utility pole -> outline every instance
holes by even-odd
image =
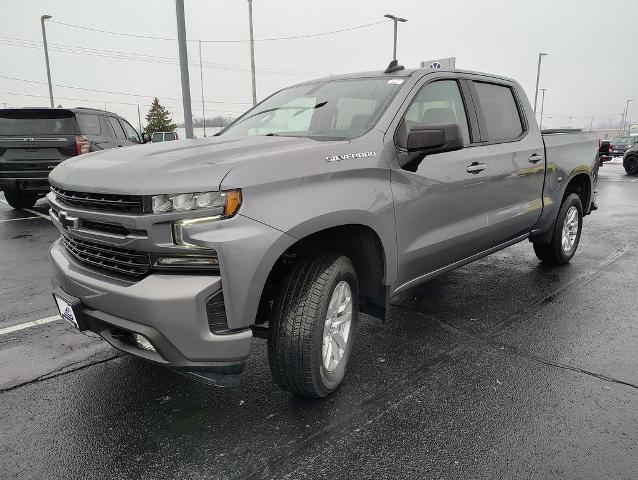
[[[206,137],[206,129],[205,108],[204,89],[203,78],[203,74],[202,51],[202,43],[200,39],[198,43],[199,45],[199,54],[200,72],[201,94],[202,109],[203,131],[203,136]]]
[[[569,117],[569,122],[568,127],[571,128],[573,116],[569,116],[568,119]]]
[[[536,116],[537,106],[537,101],[539,86],[539,82],[541,65],[542,57],[548,55],[547,53],[539,53],[538,60],[537,72],[536,85],[535,91],[534,108],[534,113]]]
[[[544,104],[546,88],[543,88],[541,89],[542,93],[541,108],[540,116],[539,129],[542,129],[543,118]]]
[[[383,16],[392,20],[393,20],[394,26],[394,31],[393,54],[393,60],[397,61],[397,40],[398,22],[407,22],[407,19],[395,16],[395,15],[390,14],[386,14]]]
[[[141,119],[140,108],[139,104],[137,104],[138,122],[139,132],[141,136],[142,133],[142,128]]]
[[[190,139],[194,138],[193,133],[193,128],[191,104],[190,87],[188,65],[188,59],[185,24],[184,4],[184,0],[175,0],[176,4],[177,30],[178,38],[181,79],[182,95],[184,115],[185,133],[186,138]]]
[[[253,106],[255,106],[257,102],[256,89],[255,58],[254,53],[254,44],[253,27],[252,4],[252,0],[248,0],[249,14],[249,25],[250,47],[251,64],[252,86],[252,98]]]
[[[595,117],[590,117],[590,127],[589,131],[592,132],[593,130],[593,122]]]
[[[48,47],[46,35],[45,21],[53,17],[49,15],[41,15],[41,25],[43,41],[45,59],[48,82],[48,85],[50,101],[50,107],[54,109],[54,102],[53,98],[51,77],[49,59],[48,51]]]

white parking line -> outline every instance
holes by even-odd
[[[20,218],[4,219],[0,220],[0,223],[15,221],[25,220],[32,219],[37,219],[41,217],[31,216],[33,217],[24,217]]]
[[[24,208],[21,210],[23,210],[38,216],[42,218],[44,218],[48,220],[51,220],[49,216],[45,214],[43,214],[37,211],[28,208]]]
[[[57,315],[55,316],[47,317],[33,321],[23,323],[0,329],[0,336],[1,336],[18,331],[49,323],[57,320],[61,320],[61,316]]]

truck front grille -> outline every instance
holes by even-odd
[[[63,204],[94,210],[109,211],[120,213],[144,213],[143,196],[133,195],[105,194],[80,192],[65,190],[52,186],[51,189],[55,194],[58,201]]]
[[[109,246],[63,236],[65,246],[69,253],[82,263],[87,264],[102,269],[113,271],[127,275],[139,277],[146,275],[151,270],[151,262],[150,255],[146,253]]]

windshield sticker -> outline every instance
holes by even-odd
[[[329,162],[339,161],[358,158],[363,158],[376,156],[376,152],[360,152],[362,153],[347,154],[328,156],[324,159]]]
[[[388,84],[402,84],[404,81],[404,79],[392,79],[387,81]]]

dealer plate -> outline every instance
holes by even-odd
[[[61,298],[54,294],[54,297],[60,313],[61,317],[73,325],[75,328],[79,328],[75,312],[73,310],[72,306],[65,300]]]

